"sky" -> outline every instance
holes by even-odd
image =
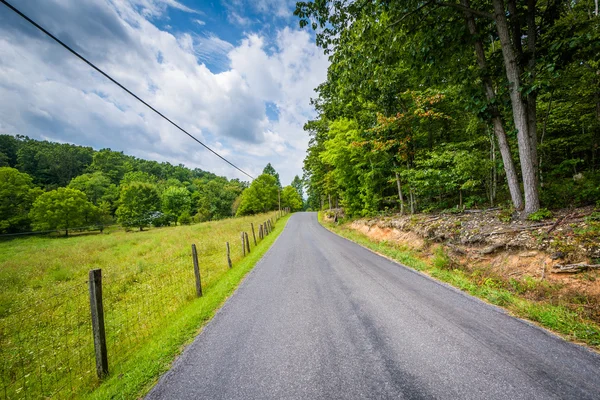
[[[295,0],[74,0],[8,0],[12,4],[186,130],[251,175],[257,177],[268,162],[278,171],[283,185],[288,185],[296,174],[302,176],[302,164],[309,138],[301,127],[316,114],[309,100],[316,95],[313,89],[326,79],[328,59],[315,44],[314,35],[309,29],[299,29],[297,17],[293,16]],[[90,146],[96,149],[108,148],[146,159],[198,168],[231,178],[249,179],[190,139],[0,3],[0,134],[21,134],[36,139]]]

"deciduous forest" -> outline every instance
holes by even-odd
[[[118,223],[127,228],[141,229],[151,226],[165,226],[213,220],[274,210],[281,206],[297,210],[302,209],[302,182],[298,176],[290,186],[281,188],[278,174],[270,163],[252,184],[235,179],[229,180],[206,171],[141,159],[108,149],[96,151],[88,147],[34,140],[24,136],[0,135],[0,234],[7,234],[61,230],[68,236],[70,230],[95,229],[103,230],[106,225]]]
[[[450,210],[501,205],[514,210],[514,216],[525,217],[542,209],[595,204],[600,200],[599,144],[600,140],[600,26],[597,0],[543,0],[377,1],[360,0],[299,2],[295,11],[301,26],[316,31],[317,43],[331,57],[327,80],[318,87],[313,102],[319,115],[304,126],[311,139],[303,169],[310,208],[341,206],[350,215],[369,216],[389,209],[404,212]]]

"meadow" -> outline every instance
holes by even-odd
[[[269,218],[276,220],[276,212],[272,213],[185,226],[158,228],[142,231],[113,230],[102,234],[86,234],[70,237],[29,237],[0,242],[0,398],[70,398],[90,395],[102,383],[97,379],[91,330],[88,285],[88,272],[93,269],[102,268],[104,307],[110,375],[108,379],[128,380],[123,373],[116,375],[122,366],[144,353],[150,365],[152,355],[146,354],[148,345],[166,332],[176,316],[181,316],[182,310],[190,316],[202,308],[202,319],[208,319],[241,279],[240,264],[248,271],[284,227],[280,222],[273,233],[260,243],[257,227]],[[194,275],[191,253],[192,242],[197,246],[204,298],[196,299]],[[242,259],[242,246],[240,234],[243,230],[249,233],[252,265]],[[145,375],[142,370],[138,375],[145,376],[130,386],[133,394],[158,372]],[[198,321],[186,321],[186,332],[198,331]],[[233,269],[229,269],[226,256],[226,241],[230,244]],[[258,247],[254,244],[251,222],[255,228]],[[175,350],[182,344],[170,343]],[[163,362],[158,370],[166,369]],[[163,361],[173,356],[169,353]]]

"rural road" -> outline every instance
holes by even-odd
[[[532,325],[509,316],[501,310],[381,257],[328,231],[319,225],[315,213],[298,213],[291,217],[283,233],[234,294],[148,395],[147,399],[509,399],[600,399],[600,356],[582,347],[568,343]]]

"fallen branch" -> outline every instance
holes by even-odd
[[[596,264],[576,263],[578,264],[558,265],[553,266],[554,269],[553,273],[576,273],[590,269],[600,269],[600,264]]]
[[[572,214],[569,214],[557,219],[557,221],[548,229],[546,233],[549,234],[555,229],[565,220],[569,218]]]

